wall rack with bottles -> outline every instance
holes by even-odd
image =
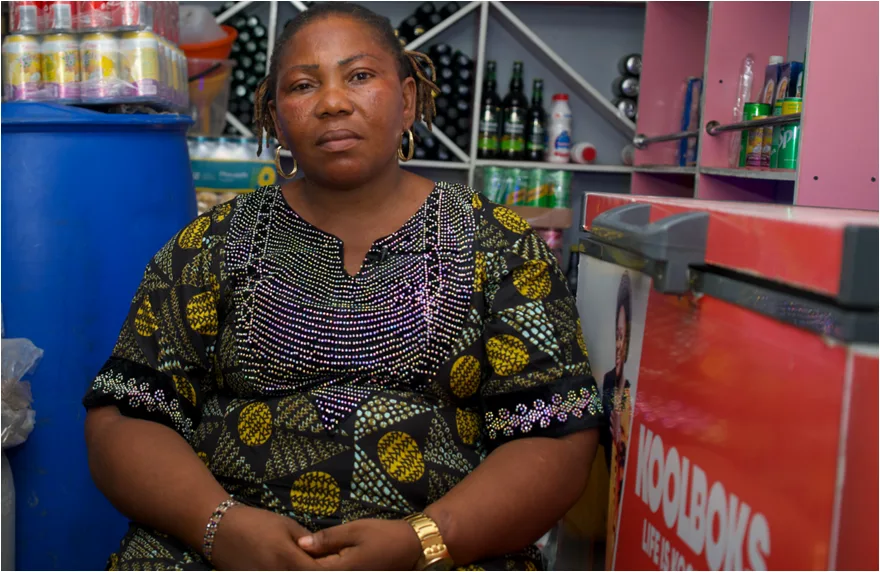
[[[587,103],[591,109],[619,135],[621,148],[635,132],[635,123],[619,114],[608,98],[604,95],[568,63],[512,9],[499,2],[477,0],[461,4],[458,10],[422,35],[407,44],[406,49],[421,49],[458,24],[474,14],[473,28],[476,36],[472,53],[474,62],[473,115],[470,130],[470,144],[466,152],[442,132],[435,129],[432,134],[449,150],[455,161],[436,161],[414,160],[406,163],[407,168],[467,172],[467,183],[473,185],[478,167],[490,166],[539,168],[611,175],[629,175],[633,167],[620,164],[597,164],[555,163],[477,159],[477,148],[479,103],[482,97],[485,62],[490,51],[487,47],[491,35],[490,24],[497,23],[549,71],[558,77],[571,93]],[[297,10],[305,10],[309,7],[298,1],[268,3],[269,37],[274,37],[279,19],[279,12],[286,3]],[[218,23],[226,22],[243,10],[265,9],[251,0],[244,0],[234,4],[217,17]],[[230,113],[226,120],[244,136],[254,136],[249,128]],[[364,3],[383,13],[381,3]],[[609,155],[619,161],[619,149]],[[626,190],[622,181],[616,190]],[[271,57],[271,43],[266,57]]]
[[[646,7],[645,38],[637,132],[650,140],[668,134],[673,141],[656,141],[636,148],[631,193],[640,194],[878,210],[878,188],[878,5],[853,2],[731,2],[649,2]],[[736,146],[742,131],[718,132],[712,124],[730,124],[743,58],[750,53],[754,56],[753,101],[762,91],[765,69],[771,55],[783,55],[786,61],[802,61],[804,68],[802,111],[800,119],[800,150],[795,170],[732,168],[729,161],[731,138]],[[669,102],[678,98],[685,77],[702,77],[696,164],[685,167],[674,166],[679,138],[672,136],[682,130],[675,113],[670,113]],[[838,88],[850,78],[859,77],[859,87],[842,91]],[[839,121],[848,110],[859,110],[857,121]]]

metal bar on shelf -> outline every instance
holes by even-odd
[[[472,1],[458,10],[422,35],[405,46],[406,50],[415,50],[441,33],[450,27],[465,16],[480,6],[481,2],[477,1]]]
[[[672,141],[688,138],[697,137],[700,131],[696,130],[692,130],[668,134],[648,137],[643,134],[637,134],[633,139],[633,145],[639,149],[643,149],[647,146],[653,143]]]
[[[240,121],[231,113],[227,112],[226,115],[226,121],[234,127],[243,136],[248,138],[252,138],[255,136],[251,130]]]
[[[290,0],[290,2],[295,8],[301,12],[307,11],[308,10],[308,6],[307,6],[302,2],[298,0]]]
[[[499,20],[508,30],[525,40],[536,50],[536,54],[553,70],[557,71],[563,80],[594,109],[602,115],[620,132],[629,137],[635,135],[635,124],[620,114],[617,109],[595,88],[578,73],[527,26],[508,8],[500,1],[492,0],[491,5],[503,17]]]
[[[478,142],[482,111],[480,103],[483,96],[483,85],[485,70],[486,49],[489,13],[489,3],[484,1],[480,3],[480,11],[478,25],[477,54],[475,60],[475,75],[473,109],[471,129],[470,158],[468,169],[468,184],[470,188],[474,186]]]
[[[709,121],[706,125],[706,132],[710,135],[714,136],[724,132],[738,131],[755,128],[782,125],[799,122],[801,118],[801,113],[796,113],[792,114],[768,117],[761,119],[756,119],[723,125],[716,121]]]
[[[267,34],[269,40],[267,44],[267,62],[271,62],[275,43],[277,36],[278,4],[277,0],[271,0],[269,8],[269,18]]]
[[[429,131],[444,145],[464,163],[469,163],[470,159],[466,153],[459,147],[441,130],[438,129]],[[424,122],[421,123],[426,126]]]
[[[242,1],[236,2],[233,6],[218,16],[215,19],[218,24],[221,24],[242,10],[249,5],[253,3],[254,0],[244,0]]]

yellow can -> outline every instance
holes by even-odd
[[[79,48],[79,43],[75,36],[64,34],[54,34],[45,37],[41,45],[42,65],[42,76],[47,97],[55,101],[68,102],[78,101],[80,94],[81,66]]]
[[[81,92],[83,100],[92,100],[101,101],[117,98],[122,94],[124,83],[121,79],[120,68],[120,44],[118,39],[111,34],[105,33],[86,34],[82,39],[80,47],[83,81]]]
[[[41,53],[40,45],[32,36],[16,35],[10,35],[4,40],[2,45],[3,67],[4,76],[3,81],[4,100],[11,101],[23,101],[37,99],[42,86]]]
[[[126,96],[141,99],[154,99],[159,96],[160,82],[160,46],[158,37],[151,31],[138,31],[123,34],[120,43],[123,76],[126,82]]]

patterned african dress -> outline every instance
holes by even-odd
[[[439,183],[421,207],[398,231],[375,242],[357,276],[344,271],[342,241],[305,221],[286,202],[279,187],[263,188],[213,209],[190,224],[160,250],[148,266],[112,355],[95,379],[84,401],[87,408],[115,404],[125,415],[166,424],[186,439],[225,489],[243,503],[289,515],[311,531],[362,518],[398,519],[427,507],[468,475],[495,448],[516,438],[563,435],[599,425],[602,407],[590,368],[573,297],[550,249],[523,219],[505,207],[493,205],[465,186]],[[198,553],[158,531],[133,523],[108,565],[120,569],[209,569]],[[532,548],[469,568],[522,570],[542,567],[538,550]]]

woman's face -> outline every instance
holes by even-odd
[[[369,180],[395,161],[402,133],[413,124],[415,112],[415,84],[412,78],[400,79],[398,65],[393,55],[369,26],[349,17],[332,15],[312,22],[300,29],[284,48],[279,65],[276,91],[270,108],[281,144],[290,149],[306,176],[322,185],[335,188],[354,188]]]
[[[626,344],[626,327],[627,329],[625,310],[621,306],[618,310],[616,325],[616,343],[615,368],[619,375],[622,370],[625,361],[627,349]]]

